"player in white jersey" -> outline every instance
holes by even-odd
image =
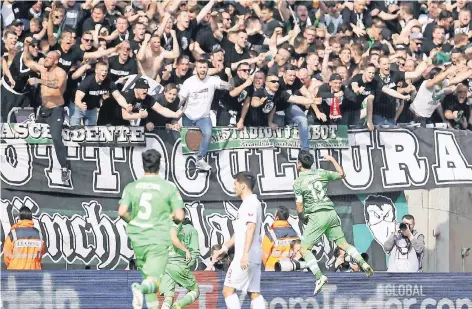
[[[227,253],[230,247],[235,246],[235,253],[234,258],[227,272],[223,290],[226,304],[228,309],[240,309],[241,305],[235,290],[247,292],[251,300],[252,309],[265,309],[265,303],[264,299],[260,292],[262,252],[261,246],[262,244],[261,232],[262,222],[262,209],[261,204],[257,197],[253,192],[256,179],[250,172],[240,172],[235,177],[234,186],[234,190],[237,196],[241,197],[242,203],[239,209],[237,218],[233,225],[234,229],[234,234],[230,240],[223,245],[222,249],[218,251],[218,257]]]

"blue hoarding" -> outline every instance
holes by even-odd
[[[309,273],[292,273],[263,273],[261,285],[263,294],[267,303],[267,308],[280,309],[322,308],[326,309],[359,308],[365,309],[390,308],[416,308],[421,309],[444,308],[472,308],[472,274],[393,274],[381,273],[368,280],[363,273],[329,273],[329,282],[318,297],[313,297],[314,277]],[[57,309],[78,308],[89,309],[100,308],[127,309],[131,308],[131,295],[129,287],[132,282],[141,280],[140,273],[133,271],[103,271],[85,270],[81,271],[23,272],[1,272],[1,292],[2,309]],[[201,291],[200,301],[187,308],[226,308],[224,300],[221,294],[225,273],[203,272],[196,272]],[[240,298],[243,302],[243,308],[250,308],[250,302],[244,294]],[[180,289],[176,292],[179,299],[186,292]]]

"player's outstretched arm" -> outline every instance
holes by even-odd
[[[130,215],[128,211],[128,206],[126,205],[120,204],[118,211],[118,215],[128,224],[131,219]]]
[[[185,252],[186,256],[186,262],[189,262],[191,258],[191,255],[188,249],[180,242],[176,228],[172,228],[171,231],[171,239],[173,246]]]
[[[343,169],[336,160],[335,158],[328,154],[327,153],[324,157],[325,159],[329,161],[333,164],[335,168],[337,173],[339,174],[339,178],[341,179],[345,177],[345,175]]]

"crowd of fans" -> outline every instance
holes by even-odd
[[[182,124],[181,117],[186,115],[180,91],[185,81],[196,74],[203,81],[207,75],[216,77],[232,85],[217,87],[213,95],[185,90],[187,97],[200,99],[204,111],[209,106],[212,126],[269,126],[273,128],[294,124],[299,127],[302,148],[307,147],[308,126],[314,124],[347,124],[353,126],[366,126],[371,130],[378,125],[393,126],[400,123],[434,124],[441,123],[455,129],[471,129],[472,79],[472,4],[471,0],[367,1],[221,0],[200,1],[192,0],[146,0],[26,1],[4,0],[2,4],[2,122],[14,122],[17,108],[41,106],[42,93],[37,84],[46,85],[30,63],[45,63],[47,54],[55,52],[57,65],[67,74],[63,103],[67,108],[66,122],[72,126],[87,125],[143,125],[149,130],[162,126],[178,130]],[[198,74],[196,68],[198,62],[209,65]],[[198,124],[194,117],[184,124]]]

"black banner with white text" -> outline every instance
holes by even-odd
[[[141,153],[146,149],[154,148],[162,153],[161,175],[176,184],[185,200],[211,201],[236,200],[233,189],[233,175],[240,171],[248,170],[257,175],[256,192],[264,199],[293,197],[292,184],[297,175],[296,164],[298,149],[267,148],[263,149],[233,149],[210,153],[207,158],[212,167],[211,173],[195,170],[195,155],[183,155],[179,132],[159,130],[152,133],[146,133],[146,146],[120,147],[101,147],[82,145],[68,148],[68,155],[72,168],[71,181],[63,184],[53,145],[21,143],[21,139],[4,139],[0,145],[2,190],[21,190],[31,192],[52,192],[92,197],[119,198],[125,185],[143,175],[141,163]],[[349,132],[349,149],[312,149],[316,157],[315,166],[330,169],[334,168],[320,158],[328,150],[337,159],[344,169],[347,178],[329,185],[329,195],[338,195],[419,189],[468,184],[472,184],[472,136],[464,131],[439,130],[418,128],[413,130],[399,129],[368,131],[362,130]]]

